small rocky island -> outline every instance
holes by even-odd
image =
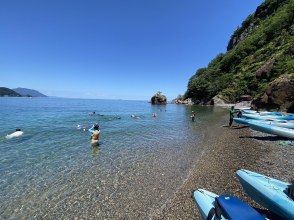
[[[165,105],[167,104],[167,100],[166,96],[161,93],[163,92],[157,92],[156,94],[152,96],[151,100],[151,104],[154,105]]]

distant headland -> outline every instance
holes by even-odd
[[[43,94],[36,90],[24,88],[19,88],[11,89],[4,87],[0,87],[0,97],[47,97],[47,96]]]

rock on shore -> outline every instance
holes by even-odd
[[[290,74],[286,74],[281,76],[272,82],[262,97],[258,99],[253,102],[254,107],[258,108],[273,109],[278,109],[282,111],[285,111],[293,113],[294,111],[294,74],[288,75]]]

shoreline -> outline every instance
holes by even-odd
[[[247,127],[234,124],[232,128],[222,126],[228,123],[228,116],[226,115],[220,118],[212,129],[205,135],[204,142],[200,144],[206,149],[202,155],[191,170],[187,178],[182,185],[166,203],[159,208],[150,213],[150,219],[200,219],[199,213],[191,193],[198,188],[203,188],[218,194],[233,194],[257,208],[262,208],[245,195],[239,182],[236,177],[236,171],[239,169],[247,169],[287,182],[294,179],[294,174],[290,171],[294,171],[294,147],[288,146],[282,146],[279,142],[284,140],[274,136],[268,135],[258,132],[252,131]]]

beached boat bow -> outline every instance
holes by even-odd
[[[242,169],[237,171],[237,176],[245,192],[254,200],[261,205],[275,213],[283,218],[288,219],[294,219],[294,202],[292,198],[287,194],[290,184],[285,182],[268,177],[261,174],[246,170]]]

